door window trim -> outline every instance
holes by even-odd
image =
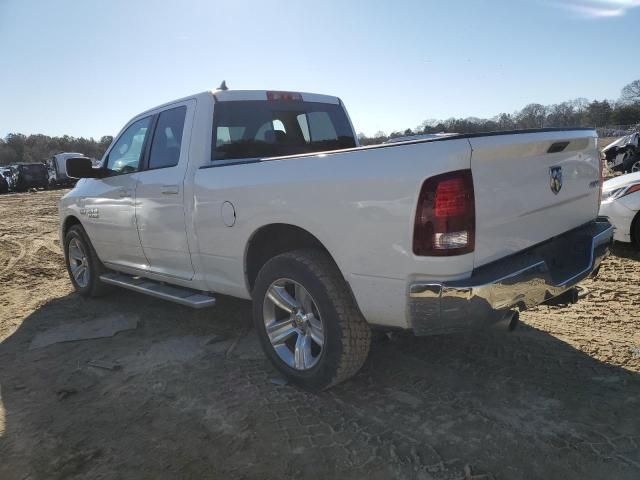
[[[131,125],[140,120],[147,118],[151,119],[149,126],[149,133],[146,137],[141,152],[141,156],[138,169],[133,172],[129,172],[113,173],[103,178],[110,178],[124,175],[128,175],[148,171],[160,170],[164,168],[173,168],[179,166],[179,163],[173,166],[169,166],[149,168],[149,160],[152,140],[154,136],[160,114],[166,111],[181,107],[186,107],[184,127],[186,127],[189,119],[190,111],[193,115],[193,111],[189,109],[191,101],[196,99],[188,99],[164,106],[159,110],[155,110],[151,113],[145,111],[146,115],[135,117],[129,121],[121,131],[117,138],[113,140],[109,148],[104,155],[101,166],[105,169],[108,162],[108,158],[112,150],[123,135]],[[183,130],[183,137],[181,141],[181,158],[186,130]]]
[[[154,113],[151,127],[151,134],[148,146],[144,151],[143,159],[141,159],[141,167],[138,171],[153,171],[168,168],[174,168],[179,166],[182,155],[183,141],[188,117],[187,116],[189,112],[188,103],[175,104]],[[177,164],[173,165],[163,166],[151,168],[150,166],[150,155],[153,139],[155,137],[157,124],[158,124],[160,115],[164,112],[179,108],[185,107],[185,114],[183,128],[183,133],[180,144],[180,156]]]
[[[150,126],[150,134],[145,141],[145,145],[144,145],[139,169],[138,172],[148,171],[149,159],[149,155],[151,147],[152,140],[155,133],[156,127],[158,122],[159,112],[157,112],[152,114],[152,120]]]

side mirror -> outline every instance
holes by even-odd
[[[100,178],[104,176],[104,172],[102,169],[94,168],[91,159],[84,157],[75,157],[66,159],[66,168],[67,176],[74,178]]]

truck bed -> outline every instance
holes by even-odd
[[[199,250],[202,254],[204,269],[222,293],[248,297],[245,281],[238,264],[244,257],[245,244],[261,226],[276,223],[293,224],[312,234],[331,253],[356,295],[370,295],[371,287],[380,292],[376,298],[361,302],[366,317],[373,323],[387,321],[404,298],[408,279],[454,280],[468,278],[476,267],[522,250],[584,224],[597,216],[599,167],[595,132],[589,129],[571,130],[541,130],[479,135],[463,135],[264,159],[247,159],[234,163],[204,165],[195,174],[194,211]],[[422,257],[412,254],[412,240],[418,195],[424,180],[435,175],[461,169],[471,169],[476,195],[476,247],[473,253],[447,257]],[[225,228],[218,216],[225,201],[234,204],[237,219],[233,229]],[[565,183],[557,195],[550,188],[550,166],[563,166]],[[559,143],[567,143],[562,151],[548,153],[549,149]]]

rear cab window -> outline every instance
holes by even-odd
[[[214,111],[214,120],[212,154],[212,162],[294,155],[356,147],[354,135],[345,112],[341,105],[316,102],[257,100],[255,101],[224,101],[216,103]]]

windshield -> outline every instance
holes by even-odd
[[[344,110],[340,105],[312,102],[284,101],[228,101],[215,104],[212,160],[223,160],[292,155],[356,147],[354,135]]]

